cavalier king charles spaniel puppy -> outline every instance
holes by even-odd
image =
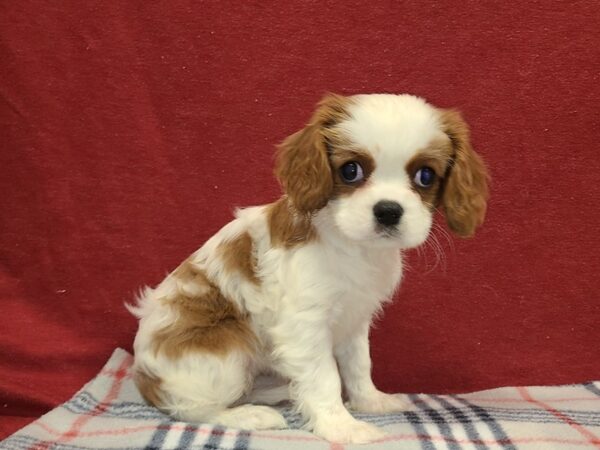
[[[274,203],[237,210],[234,218],[154,288],[144,288],[136,306],[128,307],[140,320],[135,342],[135,381],[146,401],[180,420],[211,423],[246,429],[285,428],[286,420],[272,405],[289,398],[306,421],[305,427],[326,440],[343,443],[366,443],[382,437],[384,432],[372,425],[354,418],[349,411],[388,413],[406,409],[404,397],[380,392],[372,382],[368,331],[374,318],[397,289],[402,275],[402,251],[422,245],[429,235],[436,207],[443,211],[449,228],[461,236],[471,236],[485,218],[488,176],[484,164],[469,144],[469,129],[457,111],[438,109],[416,96],[379,94],[350,96],[328,95],[321,101],[306,127],[285,139],[278,149],[275,172],[285,194]],[[255,380],[259,374],[277,375],[281,385],[259,387]]]

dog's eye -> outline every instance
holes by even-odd
[[[426,166],[419,169],[416,173],[413,180],[419,186],[425,188],[430,187],[434,182],[436,176],[434,170]]]
[[[355,183],[364,179],[364,174],[363,169],[359,163],[355,162],[348,162],[341,167],[340,170],[341,175],[344,181],[348,183]]]

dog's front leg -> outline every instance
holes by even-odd
[[[383,431],[373,425],[354,419],[343,404],[341,396],[341,381],[334,356],[331,336],[325,318],[316,318],[317,315],[306,311],[295,314],[278,325],[273,331],[274,354],[278,371],[291,380],[290,387],[291,396],[296,405],[307,421],[307,427],[312,429],[315,434],[332,442],[347,443],[366,443],[384,437]]]
[[[369,350],[369,323],[365,322],[350,338],[335,346],[335,353],[347,395],[349,399],[349,407],[355,411],[375,413],[387,413],[401,411],[407,409],[408,403],[402,396],[389,394],[379,391],[375,386],[371,377],[371,362]]]

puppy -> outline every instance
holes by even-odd
[[[471,236],[484,219],[487,196],[487,172],[480,158],[471,148],[467,125],[456,111],[440,110],[412,95],[360,95],[349,97],[328,94],[321,102],[305,128],[285,139],[278,149],[275,172],[286,194],[272,204],[238,210],[233,219],[154,288],[145,288],[132,312],[141,320],[135,342],[135,382],[146,400],[179,420],[213,423],[248,429],[284,428],[287,422],[276,409],[251,402],[273,404],[288,397],[306,420],[306,427],[322,438],[339,443],[364,443],[383,437],[379,428],[353,418],[342,401],[342,385],[351,410],[375,413],[399,412],[406,406],[400,397],[380,392],[372,382],[368,332],[373,319],[398,286],[402,273],[401,251],[419,246],[427,239],[436,207],[441,206],[450,229],[462,236]],[[253,391],[253,379],[263,373],[275,373],[287,382],[282,387]]]

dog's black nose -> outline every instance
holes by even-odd
[[[403,209],[399,203],[392,201],[385,200],[377,202],[373,208],[373,212],[376,219],[379,224],[386,226],[393,226],[398,224],[403,213]]]

